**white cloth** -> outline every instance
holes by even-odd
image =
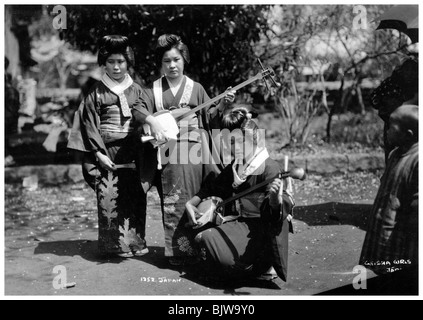
[[[159,111],[164,110],[163,101],[162,79],[162,77],[153,82],[153,91],[155,102],[156,111]]]
[[[237,163],[235,162],[232,166],[234,180],[233,185],[232,183],[233,188],[237,188],[246,181],[247,177],[251,175],[260,168],[269,157],[268,149],[264,148],[259,150],[258,150],[250,161],[244,165],[240,165],[239,170],[236,169]]]
[[[128,88],[133,84],[133,81],[129,74],[125,74],[125,76],[124,80],[120,83],[114,80],[105,72],[102,77],[101,80],[105,86],[118,96],[123,116],[129,118],[127,117],[132,117],[132,114],[127,101],[124,91]]]
[[[188,105],[191,98],[192,92],[193,92],[194,82],[193,80],[185,76],[186,78],[186,82],[182,96],[179,104],[182,105]]]

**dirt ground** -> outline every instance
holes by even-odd
[[[380,173],[359,172],[352,174],[342,174],[329,177],[319,176],[310,176],[304,181],[294,183],[296,203],[294,225],[295,233],[290,235],[288,278],[286,283],[279,279],[272,282],[252,281],[233,283],[213,283],[201,279],[188,267],[175,268],[170,266],[164,256],[164,239],[160,213],[157,204],[157,194],[154,189],[149,195],[147,230],[146,238],[150,253],[142,257],[126,259],[103,259],[97,255],[97,215],[95,195],[85,184],[54,186],[41,186],[32,191],[17,185],[5,185],[5,296],[170,296],[174,297],[191,296],[303,296],[329,294],[334,290],[351,286],[353,279],[358,275],[352,271],[357,264],[365,234],[366,218],[377,190]],[[71,288],[55,289],[58,275],[66,275],[66,282],[75,284]],[[361,289],[349,293],[363,295],[365,290]],[[368,271],[368,279],[375,278],[374,274]],[[368,291],[372,289],[369,280]]]

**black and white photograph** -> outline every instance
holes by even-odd
[[[2,4],[4,45],[4,140],[3,210],[4,272],[3,299],[100,299],[125,298],[168,301],[161,311],[164,316],[210,318],[233,315],[258,316],[263,310],[247,300],[419,298],[418,137],[419,126],[418,3],[319,3],[299,4],[279,2],[145,3],[140,1],[131,3]],[[212,305],[211,300],[241,300]]]

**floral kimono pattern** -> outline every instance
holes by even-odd
[[[68,142],[68,148],[76,150],[84,153],[83,168],[84,177],[87,182],[96,192],[98,207],[98,246],[100,254],[127,253],[145,248],[144,238],[145,234],[146,196],[139,180],[139,175],[132,169],[122,168],[112,172],[102,169],[98,164],[94,156],[95,152],[99,151],[108,156],[110,160],[117,164],[139,163],[141,144],[136,138],[132,115],[124,112],[120,106],[123,100],[131,110],[138,104],[142,90],[137,84],[131,82],[123,92],[125,97],[119,96],[107,87],[103,82],[99,81],[93,87],[84,99],[75,115],[73,127]]]

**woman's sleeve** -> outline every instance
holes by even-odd
[[[283,221],[289,215],[287,214],[292,214],[293,209],[294,205],[295,205],[291,196],[284,190],[282,196],[282,205],[277,208],[271,208],[269,201],[269,191],[271,187],[271,183],[269,183],[266,188],[264,201],[262,203],[260,208],[261,215],[265,220],[274,222]],[[277,176],[281,171],[273,165],[269,170],[266,170],[265,179],[269,179]],[[285,181],[282,182],[286,183]]]
[[[145,124],[145,121],[148,116],[153,114],[154,112],[154,96],[152,90],[148,88],[145,88],[140,91],[139,97],[136,102],[132,110],[133,110],[133,114],[135,121],[136,124],[141,125]]]
[[[96,90],[93,90],[81,103],[74,116],[74,121],[68,141],[68,148],[86,152],[90,152],[94,153],[100,151],[105,154],[107,154],[106,148],[102,138],[101,137],[99,129],[100,125],[100,121],[96,106],[98,102],[96,98]]]
[[[220,122],[222,117],[222,113],[221,111],[217,106],[218,102],[216,103],[215,101],[215,103],[209,106],[204,108],[201,112],[203,125],[205,129],[211,132],[212,129],[220,129]],[[200,83],[199,85],[199,99],[198,103],[201,104],[210,100],[210,98],[204,88]]]
[[[227,112],[228,108],[223,108],[223,110],[220,106],[220,103],[222,99],[220,99],[213,104],[208,107],[205,111],[209,128],[209,130],[216,129],[221,129],[221,121],[225,113]],[[205,101],[209,100],[207,93],[204,94],[207,96],[207,100]]]
[[[233,188],[232,187],[232,166],[228,165],[217,177],[215,173],[209,174],[205,180],[200,191],[196,194],[200,199],[204,199],[211,196],[215,196],[219,197],[223,199],[227,198],[232,192]]]

